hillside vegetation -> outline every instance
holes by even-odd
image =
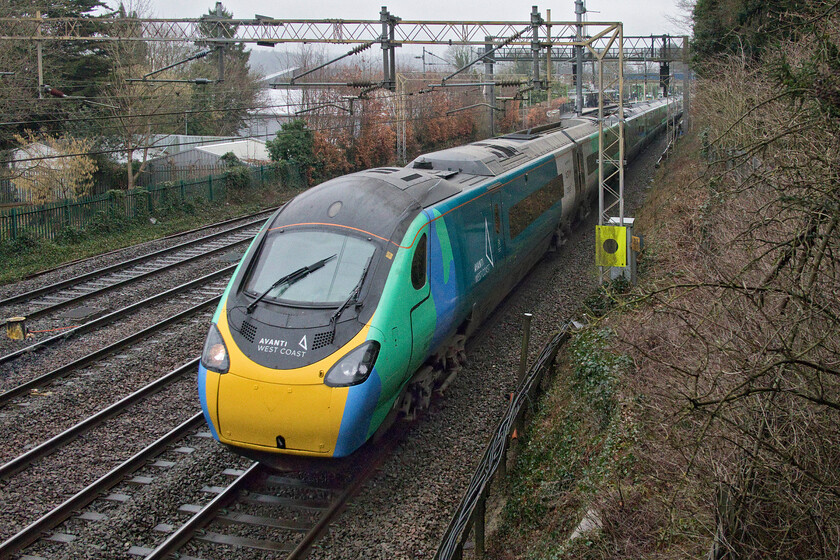
[[[519,464],[493,554],[499,558],[837,558],[840,554],[840,199],[840,6],[837,2],[698,0],[694,12],[697,83],[693,102],[693,127],[667,165],[636,224],[647,241],[641,284],[627,295],[604,294],[614,305],[566,355],[567,368],[543,405]],[[569,543],[569,535],[588,510],[601,527]]]

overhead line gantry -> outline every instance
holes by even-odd
[[[380,86],[394,91],[403,83],[395,73],[395,49],[407,45],[473,46],[482,49],[477,57],[455,74],[477,63],[485,63],[485,74],[493,81],[492,65],[497,61],[531,59],[532,67],[529,89],[547,89],[550,85],[550,70],[553,62],[576,62],[577,84],[581,82],[583,60],[598,64],[599,188],[599,224],[606,224],[614,216],[622,226],[624,222],[624,64],[628,61],[659,63],[665,70],[672,61],[687,62],[688,37],[670,36],[624,37],[622,24],[615,22],[561,22],[546,21],[534,5],[528,21],[443,21],[401,20],[382,7],[378,20],[312,19],[278,19],[262,16],[251,19],[222,19],[216,14],[193,19],[77,18],[42,18],[38,17],[0,18],[0,41],[96,41],[195,42],[220,48],[232,43],[247,43],[267,46],[301,43],[364,45],[380,44],[383,52],[383,79]],[[608,104],[618,120],[617,130],[608,133],[604,130]],[[485,90],[492,93],[488,108],[495,111],[495,84]],[[605,63],[610,63],[616,78],[609,79],[604,75]],[[540,62],[545,52],[546,78],[540,79]],[[215,36],[207,37],[208,26],[215,23]],[[293,87],[306,85],[296,81],[302,74],[286,84]],[[398,102],[397,111],[403,119],[406,107]],[[353,48],[349,53],[334,60],[360,52],[365,48]],[[437,87],[451,86],[444,80]]]

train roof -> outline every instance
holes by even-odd
[[[422,155],[405,167],[383,167],[350,174],[327,181],[300,194],[282,208],[272,223],[273,228],[289,225],[333,225],[363,230],[385,239],[391,239],[400,234],[420,211],[488,180],[536,159],[545,154],[559,150],[593,134],[597,129],[595,119],[583,117],[563,120],[559,123]],[[624,110],[628,118],[646,111],[658,103],[647,103]]]
[[[482,177],[492,177],[500,175],[550,152],[558,150],[592,134],[597,130],[597,119],[581,116],[580,118],[564,119],[556,123],[439,151],[419,156],[409,164],[407,168],[443,172],[453,172]],[[644,112],[663,102],[652,102],[625,107],[625,114],[627,118]],[[618,120],[613,116],[608,123]]]
[[[421,210],[461,192],[464,188],[447,180],[451,173],[429,172],[404,168],[387,167],[367,170],[329,180],[300,194],[282,208],[271,224],[271,229],[295,225],[308,225],[312,226],[331,225],[365,231],[385,239],[391,239],[407,226]]]

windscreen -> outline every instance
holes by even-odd
[[[258,256],[256,264],[244,288],[253,295],[261,294],[278,280],[305,267],[310,267],[319,261],[335,256],[321,267],[295,281],[282,283],[269,292],[265,298],[297,304],[339,304],[348,298],[361,278],[368,260],[373,254],[376,248],[373,243],[362,238],[332,232],[304,230],[288,232],[269,232]]]

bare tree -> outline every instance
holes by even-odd
[[[840,97],[833,75],[836,61],[821,64],[825,51],[838,43],[839,14],[826,3],[817,3],[809,32],[794,36],[759,63],[737,56],[709,66],[694,101],[706,164],[686,193],[680,225],[663,233],[675,257],[661,264],[669,271],[641,299],[652,305],[640,307],[624,335],[640,368],[632,389],[648,398],[644,407],[661,441],[671,450],[651,451],[650,469],[684,494],[701,494],[691,507],[707,533],[714,535],[711,558],[781,558],[834,557],[840,548],[840,406],[840,164]]]

